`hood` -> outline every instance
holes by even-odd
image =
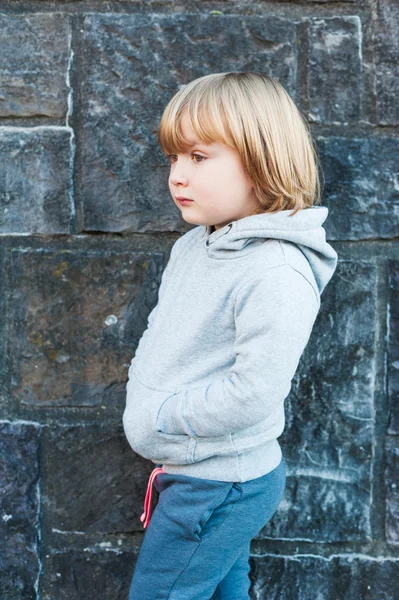
[[[306,257],[311,267],[321,295],[332,276],[337,266],[338,256],[335,250],[326,240],[326,231],[322,225],[328,216],[328,208],[323,206],[316,206],[301,210],[291,217],[293,210],[285,210],[274,213],[265,213],[246,217],[231,222],[227,225],[214,231],[212,226],[206,225],[199,241],[206,249],[209,256],[216,259],[232,259],[252,251],[266,240],[270,238],[289,241],[295,243]]]

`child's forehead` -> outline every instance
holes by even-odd
[[[208,142],[199,140],[187,144],[183,142],[178,146],[184,152],[189,152],[193,150],[198,148],[199,150],[204,149],[218,149],[219,147],[226,146],[225,144],[221,142],[216,140]]]
[[[209,133],[207,139],[202,139],[192,131],[188,134],[187,130],[184,132],[180,127],[180,132],[179,138],[181,147],[186,150],[190,150],[195,147],[202,146],[211,146],[216,145],[220,142],[218,140],[209,137]]]
[[[213,122],[209,118],[204,118],[204,115],[198,114],[195,117],[198,123],[199,127],[196,128],[188,113],[186,108],[181,115],[178,124],[179,136],[186,148],[191,148],[196,145],[200,144],[210,145],[219,141],[215,135],[215,127]],[[201,137],[201,131],[202,130],[203,134]]]
[[[219,121],[215,122],[215,115],[209,114],[202,110],[198,110],[190,113],[186,106],[183,111],[177,114],[174,119],[169,121],[169,129],[165,137],[165,146],[169,152],[175,152],[186,153],[191,152],[193,148],[215,150],[222,146],[228,145],[225,132],[222,123]]]
[[[204,142],[203,143],[200,139],[194,138],[193,140],[189,139],[185,141],[185,145],[187,148],[191,148],[199,144],[203,144]]]
[[[180,137],[187,148],[190,148],[198,144],[205,143],[205,141],[201,139],[189,121],[183,122],[183,119],[181,119],[179,125],[179,131]]]

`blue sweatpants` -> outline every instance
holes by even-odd
[[[263,476],[243,483],[227,482],[161,473],[156,476],[154,484],[159,494],[159,499],[145,533],[131,582],[128,600],[248,600],[250,584],[249,573],[250,542],[274,515],[283,497],[286,483],[286,466],[283,458],[275,469]]]

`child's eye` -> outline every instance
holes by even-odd
[[[192,156],[197,159],[202,159],[198,161],[197,160],[193,161],[197,164],[200,164],[207,158],[203,156],[195,153],[193,153]],[[170,155],[166,155],[166,157],[171,163],[175,162],[176,155],[172,154],[168,154]]]

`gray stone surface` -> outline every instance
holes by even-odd
[[[31,14],[11,14],[1,13],[0,21],[0,117],[65,117],[68,107],[67,99],[68,95],[67,71],[69,67],[71,30],[70,17],[65,14]]]
[[[308,68],[309,122],[335,123],[358,120],[360,114],[362,91],[361,69],[362,71],[361,52],[362,36],[360,16],[332,17],[316,17],[309,20],[309,47]]]
[[[326,223],[327,236],[333,240],[364,240],[377,238],[388,239],[398,235],[399,229],[399,204],[398,189],[399,167],[399,140],[390,137],[370,138],[349,138],[331,136],[327,138],[319,136],[316,139],[324,176],[323,204],[329,207],[330,213]]]
[[[394,125],[399,123],[399,40],[398,36],[399,6],[397,0],[376,0],[376,15],[374,24],[373,49],[375,68],[376,123],[383,125]]]
[[[49,535],[64,533],[97,533],[103,535],[115,533],[144,532],[140,517],[143,511],[148,478],[154,465],[135,454],[126,440],[121,423],[111,426],[105,418],[100,422],[87,423],[82,432],[82,425],[46,427],[43,436],[42,494],[45,511],[44,531]],[[154,487],[153,498],[153,507],[156,503],[157,493]]]
[[[9,269],[12,289],[8,335],[15,341],[10,347],[11,369],[9,375],[10,390],[16,402],[27,405],[48,406],[124,406],[127,371],[137,343],[146,327],[147,316],[157,301],[158,286],[168,256],[162,253],[89,251],[51,250],[23,251],[14,248]]]
[[[386,537],[388,542],[397,546],[399,545],[399,441],[397,437],[393,437],[387,439],[386,446],[386,459],[385,480],[387,493],[386,506]]]
[[[396,600],[396,592],[399,588],[399,560],[378,560],[371,556],[359,554],[341,554],[324,557],[311,554],[297,554],[291,556],[266,556],[257,558],[256,580],[253,592],[256,600],[385,600]]]
[[[39,518],[40,503],[39,480],[39,458],[40,428],[32,424],[0,422],[0,582],[0,599],[5,600],[36,600],[36,588],[40,567],[38,546],[40,541]]]
[[[157,296],[172,237],[191,229],[173,202],[167,184],[169,164],[157,144],[158,123],[169,99],[186,83],[205,74],[229,71],[256,71],[278,77],[310,124],[322,163],[322,203],[330,208],[325,231],[340,255],[337,272],[322,297],[322,306],[286,403],[286,427],[280,439],[288,471],[286,494],[276,514],[251,544],[251,600],[397,600],[399,545],[398,444],[399,427],[398,184],[398,67],[397,4],[396,0],[294,2],[226,4],[213,11],[201,2],[183,6],[171,2],[43,3],[28,0],[0,1],[0,282],[0,417],[0,600],[125,600],[144,532],[140,518],[152,463],[133,453],[121,428],[128,367]],[[153,487],[153,510],[159,497]]]
[[[375,380],[373,376],[376,350],[374,346],[376,311],[376,271],[373,264],[340,261],[333,279],[323,294],[323,303],[293,382],[292,389],[286,403],[286,423],[284,433],[279,439],[287,465],[287,485],[284,498],[276,514],[258,536],[309,541],[339,542],[348,541],[369,541],[371,537],[370,511],[371,489],[372,449],[375,422],[374,397]]]
[[[157,129],[166,101],[183,85],[192,79],[213,72],[236,70],[260,70],[277,75],[294,97],[298,55],[295,23],[285,18],[231,15],[220,18],[204,14],[192,15],[136,14],[89,14],[84,19],[84,78],[81,85],[83,120],[80,141],[82,149],[81,186],[84,215],[84,229],[88,231],[172,231],[181,229],[180,212],[173,202],[167,184],[169,164],[157,145]],[[184,53],[180,48],[184,42]]]
[[[71,203],[72,185],[72,174],[70,169],[71,133],[64,129],[35,128],[29,129],[0,129],[0,233],[70,233],[70,219],[74,209]]]
[[[399,261],[388,261],[389,292],[388,303],[388,340],[387,367],[388,371],[387,376],[387,382],[389,406],[389,412],[388,433],[399,435]]]
[[[90,598],[95,598],[99,600],[127,600],[129,587],[136,560],[136,554],[113,550],[108,551],[98,548],[92,550],[87,547],[87,551],[77,552],[71,550],[49,555],[46,561],[46,569],[43,582],[40,600],[86,600]]]

